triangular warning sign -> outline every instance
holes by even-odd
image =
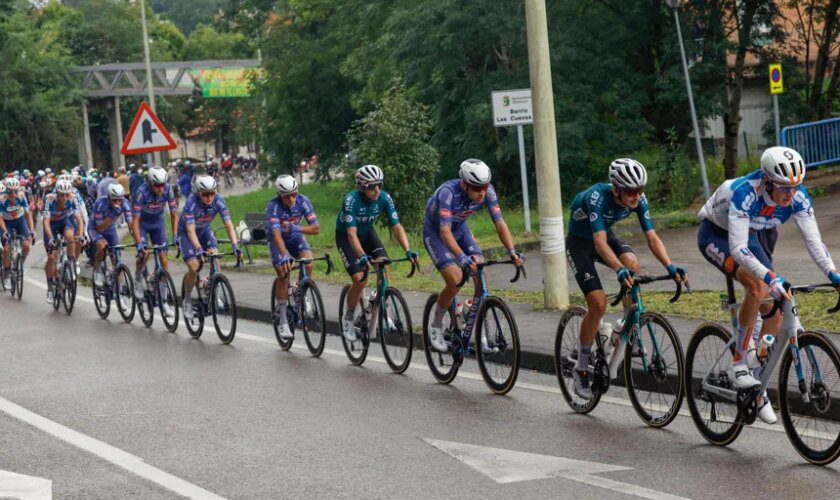
[[[121,155],[127,155],[140,154],[166,150],[176,149],[177,145],[156,115],[147,102],[142,102],[121,147]]]

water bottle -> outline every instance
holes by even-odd
[[[775,340],[774,336],[770,334],[765,334],[767,335],[762,336],[758,344],[757,351],[757,356],[759,360],[762,364],[766,363],[768,359],[773,345]]]
[[[466,325],[469,317],[474,311],[475,304],[473,299],[471,297],[465,301],[465,307],[462,308],[463,320]]]
[[[203,292],[205,302],[209,301],[211,294],[211,280],[210,276],[206,276],[201,280],[200,285]]]
[[[612,350],[612,341],[611,337],[613,326],[608,322],[603,321],[602,319],[599,325],[598,332],[605,355],[609,356]]]

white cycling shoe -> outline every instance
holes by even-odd
[[[766,390],[761,397],[763,399],[763,403],[760,407],[758,413],[758,417],[765,423],[771,425],[777,423],[777,417],[767,394]]]
[[[7,277],[3,279],[3,282],[4,288],[8,290],[11,289],[11,281],[10,277]]]
[[[289,340],[294,337],[293,333],[287,323],[283,323],[279,325],[279,335],[281,339],[285,340]]]
[[[430,342],[433,349],[439,352],[448,352],[448,347],[444,339],[443,328],[442,326],[430,326]]]
[[[47,291],[46,293],[46,297],[45,299],[48,304],[53,304],[54,292],[53,288],[50,287]]]
[[[93,275],[94,284],[98,287],[103,287],[104,285],[104,277],[101,269],[95,269]]]
[[[182,306],[184,314],[185,319],[191,320],[195,318],[195,313],[193,305],[192,300],[186,297],[183,301]]]
[[[728,370],[728,375],[730,380],[737,389],[747,389],[761,384],[752,374],[752,372],[746,363],[739,363],[737,364],[732,364]]]
[[[162,305],[163,314],[168,318],[174,318],[175,314],[175,312],[171,305],[168,303],[164,302]]]
[[[353,342],[357,340],[357,336],[355,330],[355,323],[353,319],[349,319],[345,317],[342,320],[342,334],[346,340]]]
[[[135,279],[134,283],[135,298],[139,300],[144,299],[144,280],[142,279],[136,280]]]

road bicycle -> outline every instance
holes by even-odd
[[[230,344],[235,337],[237,321],[237,308],[232,287],[227,277],[219,271],[218,260],[226,256],[236,255],[234,251],[224,253],[205,253],[204,258],[209,261],[210,266],[208,276],[203,279],[200,276],[200,269],[196,274],[195,285],[189,295],[194,310],[191,319],[185,312],[184,320],[191,337],[196,339],[202,336],[205,317],[212,316],[214,325],[217,335],[223,344]],[[181,293],[182,297],[186,297],[184,280],[182,282]],[[236,268],[241,267],[241,259],[237,258]]]
[[[289,307],[287,307],[287,321],[294,335],[295,328],[301,330],[308,348],[313,357],[318,357],[323,353],[326,339],[326,320],[322,297],[316,284],[309,276],[306,270],[306,264],[317,261],[327,261],[327,276],[333,271],[333,264],[329,254],[325,254],[322,258],[293,259],[294,265],[289,272],[289,277],[296,267],[298,271],[298,278],[296,282],[289,285]],[[271,290],[271,310],[273,314],[273,326],[278,343],[283,350],[287,350],[291,348],[294,338],[284,339],[280,336],[280,321],[276,314],[276,299],[275,291],[278,285],[279,278],[275,278]]]
[[[351,341],[341,335],[345,353],[353,365],[361,365],[365,360],[368,353],[369,345],[375,334],[379,339],[386,362],[394,373],[402,373],[410,366],[413,344],[413,334],[411,318],[407,304],[401,292],[389,284],[386,271],[388,265],[407,261],[411,263],[411,270],[406,277],[411,278],[417,270],[416,262],[409,258],[394,259],[380,258],[371,262],[377,277],[375,290],[367,305],[362,298],[355,311],[354,326],[357,340]],[[344,318],[347,298],[351,285],[345,285],[340,293],[339,312],[340,320]],[[366,267],[363,280],[367,279],[370,269]]]
[[[423,345],[426,359],[433,376],[439,383],[448,384],[454,380],[467,355],[476,355],[483,380],[495,394],[506,394],[514,387],[519,373],[520,344],[517,326],[513,314],[503,299],[490,294],[486,284],[485,268],[497,265],[510,264],[516,266],[516,273],[511,283],[517,282],[520,276],[527,278],[524,267],[517,266],[513,260],[498,261],[492,260],[476,264],[479,285],[475,291],[472,304],[463,315],[456,312],[457,302],[455,296],[448,311],[449,320],[445,322],[444,337],[447,348],[445,352],[436,351],[431,343],[429,330],[438,294],[432,294],[428,299],[424,308],[423,321]],[[463,270],[463,278],[457,287],[461,288],[472,275],[468,268]],[[475,334],[475,350],[470,345],[470,339]]]
[[[142,298],[138,300],[138,306],[139,314],[143,323],[147,327],[151,327],[154,317],[154,309],[158,308],[165,327],[170,332],[176,332],[179,323],[178,300],[173,279],[169,273],[163,266],[160,256],[161,252],[167,252],[168,248],[167,244],[153,246],[148,249],[154,256],[154,271],[149,274],[146,263],[143,268],[142,277],[145,285]]]
[[[831,464],[840,454],[840,406],[831,399],[840,393],[840,356],[832,342],[822,333],[804,330],[799,317],[796,300],[774,300],[772,310],[762,317],[766,319],[781,311],[782,322],[778,335],[764,339],[765,352],[758,352],[753,370],[761,385],[746,389],[737,389],[729,378],[727,369],[731,364],[737,337],[717,323],[705,323],[698,328],[689,343],[686,355],[687,366],[685,384],[691,416],[698,430],[709,443],[725,447],[737,438],[745,425],[751,425],[756,419],[759,408],[757,400],[766,390],[770,399],[775,395],[785,431],[794,448],[808,462],[819,465]],[[727,295],[722,303],[730,312],[733,331],[737,331],[737,309],[732,278],[727,278]],[[790,293],[810,293],[819,288],[836,288],[830,283],[790,287]],[[780,363],[777,386],[770,386],[771,375]],[[840,312],[840,296],[838,302],[828,313]]]
[[[22,296],[24,277],[24,261],[22,247],[22,242],[23,238],[14,232],[10,240],[11,250],[10,256],[11,264],[10,270],[8,271],[11,285],[10,290],[11,296],[20,300]]]
[[[554,350],[556,374],[564,399],[575,412],[585,414],[592,411],[609,389],[612,380],[618,377],[619,365],[623,363],[624,384],[634,409],[646,425],[658,428],[666,426],[676,418],[684,398],[682,382],[685,363],[681,342],[673,326],[663,315],[645,310],[640,286],[659,281],[673,280],[671,276],[639,276],[634,277],[632,287],[623,286],[611,302],[612,307],[619,304],[626,295],[630,296],[633,305],[624,313],[622,330],[618,339],[608,339],[598,333],[590,361],[592,399],[583,398],[574,393],[573,375],[577,361],[581,325],[587,309],[577,306],[571,307],[563,316],[558,325]],[[678,282],[671,304],[680,299],[683,284]]]
[[[55,265],[58,272],[57,278],[54,280],[53,299],[52,305],[56,312],[62,304],[67,315],[71,314],[74,307],[77,289],[77,279],[75,267],[67,256],[67,243],[63,236],[58,236],[55,238],[54,249],[58,252]]]
[[[136,303],[134,294],[133,279],[127,266],[122,262],[121,255],[127,245],[107,246],[105,250],[106,255],[101,264],[101,274],[103,281],[101,285],[97,284],[96,271],[94,269],[93,296],[96,309],[101,319],[107,319],[110,313],[111,301],[115,302],[120,315],[125,322],[131,322],[135,314]],[[108,261],[113,261],[113,270],[108,267]]]

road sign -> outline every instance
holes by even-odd
[[[531,93],[531,89],[522,89],[518,90],[513,90],[495,91],[491,93],[494,126],[501,127],[520,125],[527,125],[533,123],[533,114]]]
[[[129,155],[149,153],[156,151],[160,151],[176,149],[177,145],[147,102],[143,102],[140,107],[130,127],[120,151],[122,155]]]
[[[770,94],[780,94],[784,93],[783,76],[781,63],[775,63],[769,65]]]
[[[249,97],[251,94],[251,78],[259,68],[252,67],[247,67],[243,68],[208,68],[189,71],[202,90],[202,96],[205,98],[220,98]]]

